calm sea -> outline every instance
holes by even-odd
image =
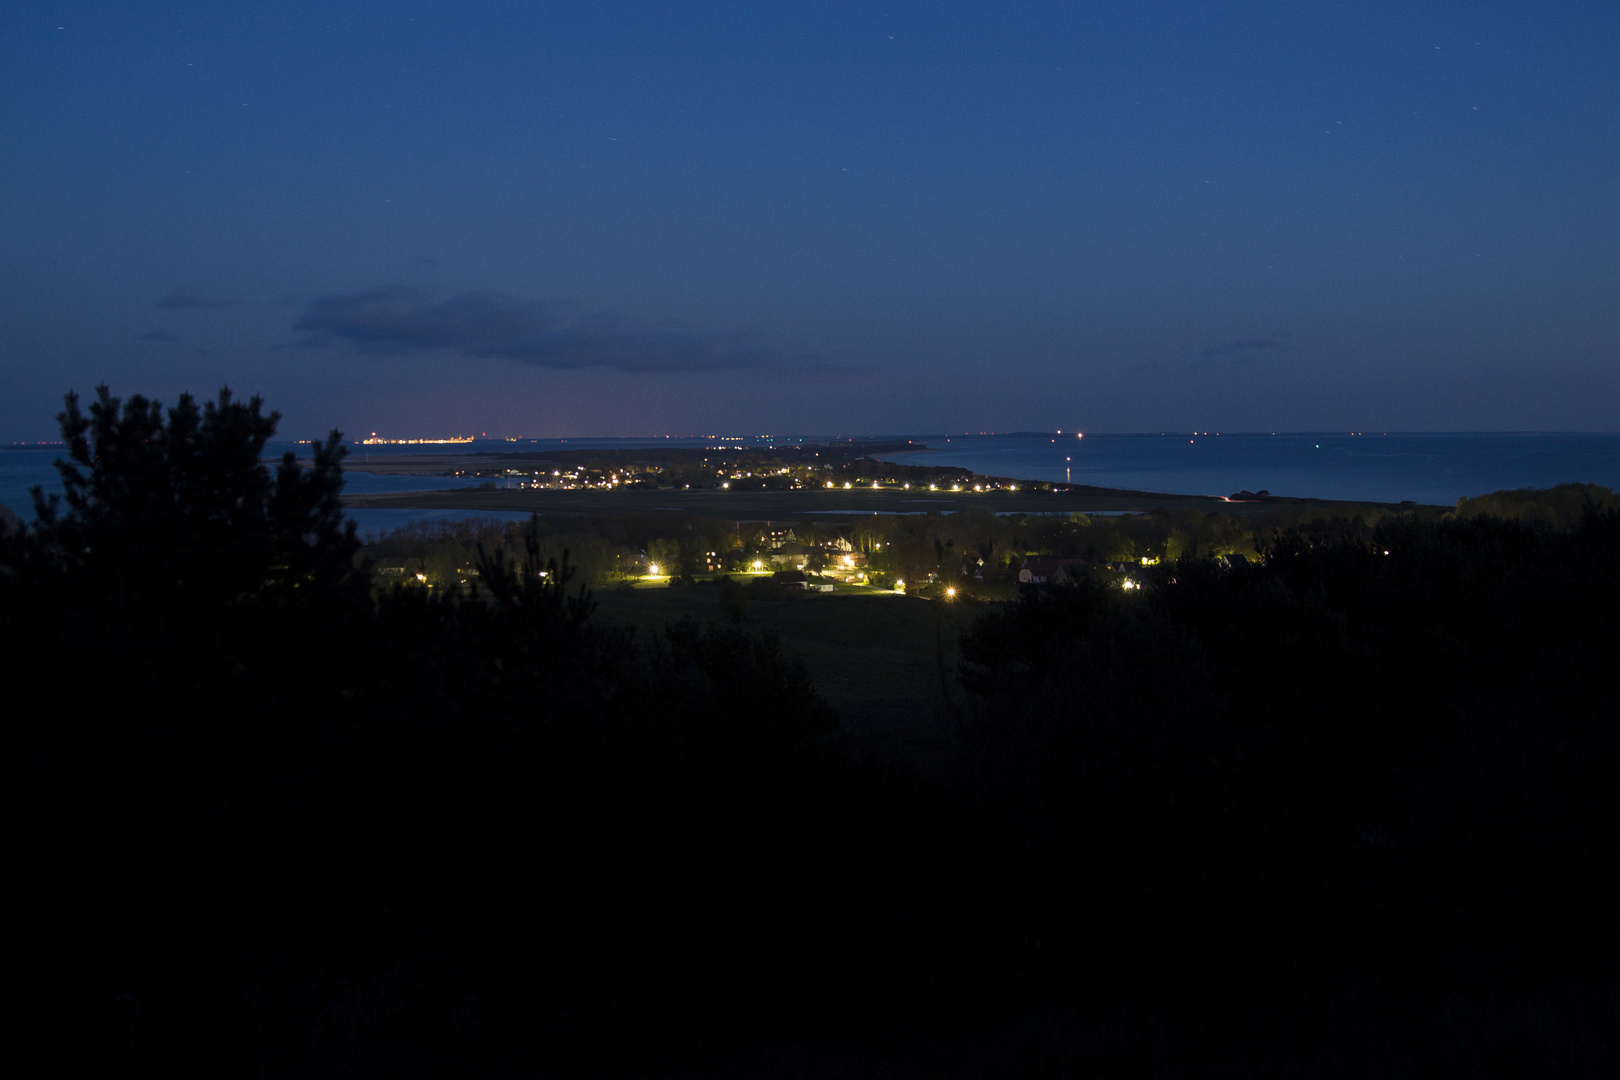
[[[1500,490],[1582,481],[1620,489],[1620,434],[1544,433],[1263,434],[1044,435],[922,436],[931,451],[893,456],[897,462],[955,465],[983,474],[1180,494],[1228,495],[1245,490],[1289,496],[1361,501],[1453,504],[1458,498]]]
[[[1279,495],[1365,501],[1452,504],[1460,497],[1493,491],[1580,481],[1620,489],[1620,434],[1547,433],[1265,434],[1058,435],[1058,434],[910,436],[932,448],[925,452],[891,455],[896,462],[950,465],[989,475],[1181,494],[1228,495],[1245,489]],[[52,491],[58,485],[52,463],[63,451],[55,447],[0,447],[0,502],[26,519],[33,517],[28,489],[37,483]],[[560,448],[621,448],[717,445],[715,438],[599,439],[490,441],[426,451],[467,453]],[[387,476],[349,471],[345,490],[363,494],[444,489],[477,485],[477,479],[436,476]],[[443,511],[369,510],[355,513],[363,533],[376,533],[415,520],[463,517],[519,518],[524,515],[493,513],[449,514]],[[354,461],[370,456],[408,456],[424,452],[424,447],[353,447]],[[725,445],[790,445],[800,439],[724,439]]]

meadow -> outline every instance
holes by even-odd
[[[844,728],[873,745],[898,750],[913,760],[934,761],[948,744],[953,715],[963,696],[957,681],[961,634],[994,605],[969,599],[947,602],[857,586],[838,585],[832,595],[784,593],[779,599],[751,599],[741,624],[747,629],[775,634],[789,655],[803,661],[820,695],[838,711]],[[642,635],[659,638],[670,624],[689,618],[713,622],[728,621],[719,606],[719,589],[708,583],[597,590],[597,618],[605,623],[632,626]],[[1010,595],[1016,590],[1005,586],[999,591]]]

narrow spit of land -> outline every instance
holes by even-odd
[[[345,505],[357,508],[513,511],[559,514],[599,514],[663,512],[687,512],[699,517],[730,520],[789,520],[797,516],[950,513],[972,509],[1021,514],[1143,512],[1154,508],[1216,510],[1232,513],[1257,512],[1261,504],[1228,503],[1217,498],[1079,489],[1062,493],[993,491],[980,493],[922,492],[886,489],[756,491],[702,490],[547,490],[500,488],[492,490],[462,489],[345,497]]]
[[[345,496],[345,504],[353,508],[524,512],[548,514],[689,513],[697,517],[732,520],[788,520],[797,516],[952,513],[973,509],[1005,514],[1136,513],[1162,508],[1252,516],[1285,506],[1298,510],[1317,508],[1326,516],[1353,516],[1370,508],[1394,509],[1396,505],[1277,497],[1194,495],[1031,482],[976,475],[965,470],[895,465],[848,453],[835,456],[826,452],[809,467],[823,472],[800,475],[796,487],[769,476],[742,477],[720,486],[717,469],[708,473],[712,486],[673,486],[657,483],[658,467],[639,473],[640,481],[616,486],[543,487],[517,486],[543,466],[591,467],[558,455],[430,455],[345,461],[346,471],[421,476],[423,491]],[[737,471],[784,470],[784,482],[807,468],[803,451],[791,461],[779,457],[727,458],[727,466]],[[486,476],[492,487],[433,490],[436,476]],[[592,463],[600,473],[637,468],[639,456],[619,451],[622,461],[595,456]],[[719,454],[711,462],[666,464],[664,468],[687,470],[720,463]],[[828,488],[819,476],[833,477],[834,487]]]

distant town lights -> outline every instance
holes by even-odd
[[[378,438],[374,432],[371,437],[361,440],[362,445],[430,445],[471,443],[475,440],[473,436],[454,436],[442,438]]]

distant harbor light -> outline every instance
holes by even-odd
[[[373,433],[370,437],[358,441],[363,445],[428,445],[467,444],[476,441],[474,436],[453,436],[442,438],[382,438]]]

